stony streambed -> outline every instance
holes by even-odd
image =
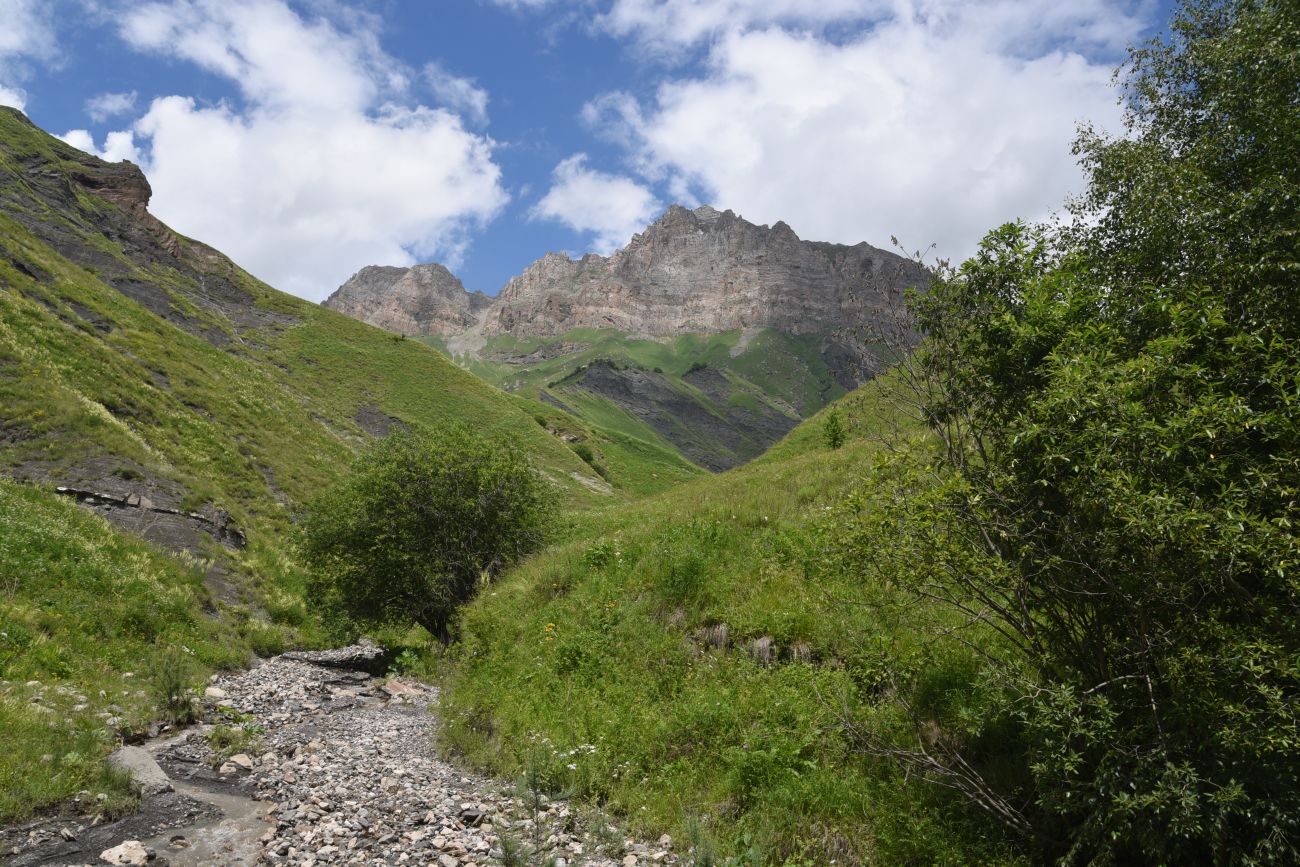
[[[668,837],[649,845],[626,837],[601,814],[579,814],[564,803],[537,800],[440,760],[433,751],[437,690],[412,682],[376,678],[366,673],[380,651],[365,644],[332,651],[284,654],[244,672],[215,679],[205,697],[215,717],[227,717],[253,733],[244,752],[215,756],[211,725],[194,727],[174,737],[155,739],[127,757],[146,792],[139,814],[103,826],[54,817],[3,832],[0,862],[16,865],[144,864],[175,867],[266,864],[307,865],[343,864],[472,867],[502,863],[503,834],[538,848],[530,864],[553,858],[556,865],[625,865],[678,863]]]

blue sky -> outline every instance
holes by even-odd
[[[362,265],[443,261],[471,287],[492,293],[546,250],[610,253],[674,202],[731,208],[756,223],[786,222],[808,239],[928,247],[952,259],[968,254],[984,231],[1006,219],[1048,217],[1081,183],[1068,148],[1078,122],[1119,133],[1122,121],[1109,75],[1128,45],[1156,33],[1168,17],[1168,0],[486,0],[0,0],[0,103],[21,106],[37,124],[84,149],[143,165],[155,190],[152,210],[176,229],[214,245],[276,287],[319,301]]]

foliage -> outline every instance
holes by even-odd
[[[194,667],[184,647],[173,645],[162,650],[154,662],[151,680],[155,700],[161,716],[168,724],[181,725],[190,723],[197,717],[198,705],[192,684]]]
[[[507,443],[480,437],[461,424],[429,430],[400,431],[375,444],[356,461],[349,475],[310,504],[302,525],[301,551],[315,570],[310,589],[326,608],[368,625],[418,623],[445,643],[450,640],[452,619],[459,607],[472,598],[482,581],[541,546],[550,522],[553,492],[520,451]]]
[[[1092,185],[1076,207],[1082,219],[1062,229],[1006,225],[989,234],[975,257],[944,275],[915,306],[928,342],[913,363],[915,394],[944,453],[898,478],[896,518],[859,538],[859,568],[878,575],[883,543],[905,584],[965,617],[967,628],[947,631],[977,651],[988,700],[973,719],[1008,732],[1020,755],[991,750],[956,720],[905,745],[867,738],[869,749],[897,757],[954,788],[1032,839],[1042,855],[1072,863],[1294,863],[1300,856],[1300,724],[1293,710],[1300,691],[1300,536],[1300,316],[1297,250],[1300,198],[1300,8],[1293,3],[1195,0],[1179,11],[1171,37],[1136,51],[1128,70],[1129,136],[1113,141],[1085,131],[1078,145]],[[911,718],[923,727],[943,720],[913,700]]]
[[[846,706],[856,719],[880,691],[881,670],[895,655],[913,667],[919,643],[892,613],[897,592],[884,583],[863,589],[853,576],[824,564],[827,508],[845,496],[872,466],[876,445],[860,436],[827,453],[818,420],[811,420],[760,461],[628,506],[577,517],[568,539],[511,570],[466,608],[443,694],[443,744],[496,773],[511,776],[533,768],[548,789],[572,787],[576,795],[625,816],[632,829],[653,836],[668,832],[685,846],[692,819],[705,823],[718,863],[1014,863],[1015,855],[993,823],[966,816],[959,801],[911,783],[891,765],[861,756],[842,716]],[[875,385],[854,396],[855,433],[895,415]]]
[[[826,414],[823,422],[822,433],[827,446],[833,450],[839,449],[844,444],[847,434],[842,417],[837,409],[833,408]]]

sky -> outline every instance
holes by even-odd
[[[150,211],[180,232],[213,245],[272,286],[312,300],[322,299],[364,265],[442,261],[471,288],[492,293],[546,251],[610,253],[674,204],[727,208],[760,225],[785,220],[803,239],[902,247],[957,261],[972,252],[985,231],[1011,219],[1046,219],[1083,186],[1070,146],[1080,123],[1122,134],[1122,115],[1111,73],[1130,47],[1164,28],[1171,0],[358,0],[0,0],[0,103],[21,108],[43,129],[108,160],[131,159],[145,170],[154,191]]]

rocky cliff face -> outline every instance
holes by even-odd
[[[495,299],[467,291],[442,265],[421,265],[413,268],[365,267],[326,300],[325,305],[380,327],[403,333],[449,335],[461,333],[481,322],[483,335],[553,336],[575,328],[606,328],[633,334],[665,335],[724,332],[747,328],[773,327],[796,335],[875,322],[900,288],[924,283],[927,274],[914,263],[864,243],[850,246],[802,241],[783,221],[770,227],[751,224],[729,211],[720,212],[705,205],[692,211],[675,205],[644,232],[634,237],[627,247],[608,257],[590,254],[576,260],[550,252],[508,282]]]
[[[404,334],[447,335],[461,333],[478,323],[478,313],[492,303],[492,299],[480,292],[468,293],[458,278],[440,264],[433,263],[411,267],[367,266],[347,281],[324,302],[325,306],[384,329]]]
[[[756,226],[728,211],[719,212],[705,205],[693,211],[674,205],[656,222],[611,257],[588,255],[576,261],[552,252],[530,266],[504,287],[485,317],[484,334],[510,333],[521,336],[552,336],[576,327],[605,328],[640,334],[713,333],[768,326],[796,334],[857,325],[876,318],[899,288],[925,282],[925,272],[912,262],[864,243],[850,246],[801,241],[788,225]]]

